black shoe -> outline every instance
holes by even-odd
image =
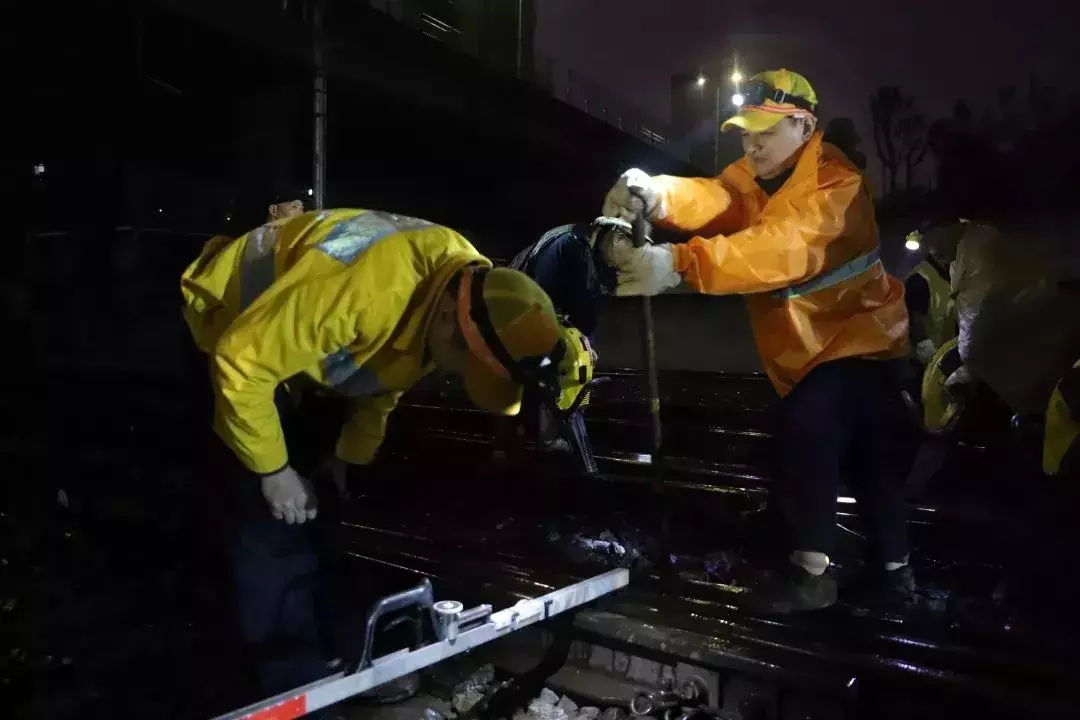
[[[886,570],[882,568],[864,569],[849,590],[845,587],[845,599],[855,604],[868,607],[900,607],[917,604],[916,584],[914,574],[909,564],[894,570]]]
[[[787,566],[767,574],[749,587],[748,591],[740,596],[740,606],[752,612],[763,614],[787,614],[822,609],[835,604],[837,600],[837,583],[827,572],[820,575],[814,575],[799,566],[787,563]]]

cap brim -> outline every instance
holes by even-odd
[[[750,132],[761,132],[777,125],[786,114],[754,109],[749,109],[738,113],[724,122],[721,127],[722,132],[734,127],[742,128]]]
[[[520,412],[522,397],[522,388],[517,383],[497,376],[488,369],[480,359],[470,354],[467,362],[465,376],[465,389],[471,401],[481,409],[498,415],[513,416]]]

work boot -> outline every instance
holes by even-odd
[[[774,615],[808,611],[826,608],[836,603],[838,591],[836,581],[826,572],[819,575],[814,575],[803,568],[790,563],[785,563],[785,567],[766,573],[745,592],[739,597],[739,606],[754,613]]]
[[[911,605],[917,602],[915,577],[911,565],[905,565],[890,571],[879,567],[865,568],[856,578],[849,590],[845,584],[845,600],[857,605],[869,607],[894,607]]]

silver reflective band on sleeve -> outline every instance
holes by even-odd
[[[434,226],[426,220],[375,211],[368,211],[359,215],[340,221],[316,247],[330,256],[346,264],[352,263],[361,254],[379,240],[395,233]]]
[[[274,282],[276,273],[275,258],[277,231],[274,226],[264,225],[249,233],[243,252],[240,279],[241,291],[240,310],[245,310]]]
[[[876,248],[870,252],[854,259],[832,270],[817,276],[805,282],[775,291],[770,295],[779,299],[790,299],[814,293],[836,285],[868,271],[881,263],[880,256],[880,249]]]
[[[573,230],[574,224],[568,224],[551,229],[545,233],[538,241],[522,250],[508,265],[509,268],[523,272],[527,272],[526,269],[528,265],[536,256],[540,254],[551,241],[560,236]]]

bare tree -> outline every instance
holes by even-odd
[[[905,168],[905,190],[911,190],[913,182],[913,171],[924,159],[929,148],[927,140],[928,129],[925,117],[919,113],[913,113],[904,117],[899,121],[897,129],[900,148],[899,152]]]
[[[897,173],[902,159],[897,141],[898,127],[901,118],[905,115],[910,103],[896,86],[885,86],[880,88],[871,96],[870,103],[871,115],[876,153],[882,165],[883,179],[883,190],[886,195],[895,189]]]
[[[883,170],[883,189],[886,194],[897,190],[897,177],[901,168],[905,170],[904,189],[912,189],[914,169],[924,160],[928,150],[927,138],[928,128],[925,117],[916,111],[914,99],[905,95],[897,86],[885,86],[878,89],[871,97],[870,101],[876,151]]]

